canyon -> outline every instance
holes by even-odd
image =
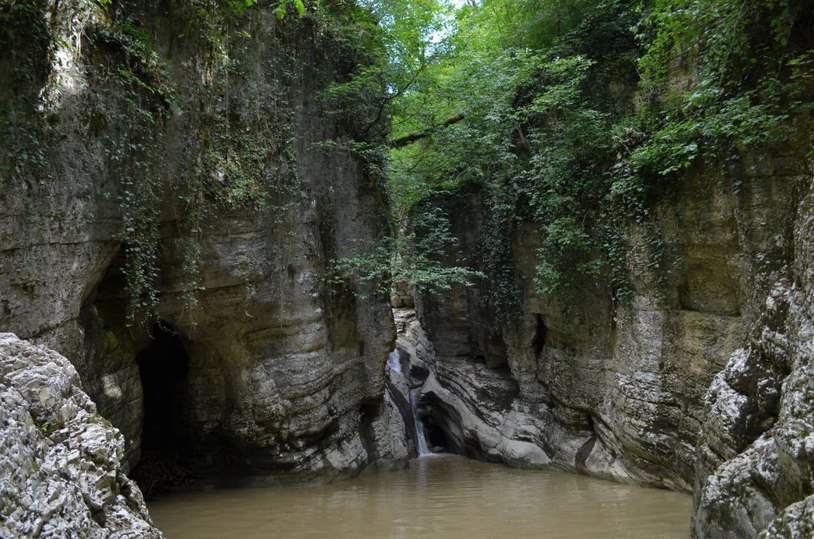
[[[3,12],[12,31],[0,53],[0,103],[12,121],[3,123],[0,202],[0,494],[0,536],[158,537],[139,489],[159,493],[177,483],[210,485],[229,475],[253,486],[326,482],[373,468],[398,468],[428,448],[519,468],[554,468],[591,476],[694,494],[693,532],[696,537],[804,537],[814,535],[814,385],[814,180],[811,127],[801,121],[796,139],[744,156],[726,168],[702,160],[680,173],[672,189],[651,204],[649,222],[627,224],[625,261],[634,292],[628,301],[616,301],[604,275],[571,299],[544,295],[534,285],[543,240],[538,229],[520,221],[508,245],[522,306],[513,318],[499,319],[483,282],[431,294],[402,283],[390,297],[363,280],[332,278],[332,260],[357,256],[389,230],[385,189],[349,141],[373,134],[364,115],[337,114],[323,94],[365,63],[361,45],[315,16],[281,18],[267,5],[208,21],[167,1],[148,7],[123,3],[112,18],[100,2],[37,0]],[[439,199],[459,243],[450,258],[474,259],[481,248],[485,192],[473,185]],[[133,316],[134,289],[138,305],[155,311],[146,326]],[[339,0],[329,3],[339,18],[350,8]],[[136,29],[115,22],[138,20]],[[149,52],[138,38],[149,35]]]

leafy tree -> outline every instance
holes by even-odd
[[[381,170],[386,175],[395,228],[405,230],[434,206],[428,202],[441,193],[448,198],[464,197],[473,184],[483,193],[486,207],[480,260],[470,261],[487,275],[493,304],[516,305],[510,238],[518,222],[534,223],[544,242],[538,254],[537,287],[544,294],[568,295],[608,279],[615,299],[623,299],[631,293],[626,274],[624,227],[630,221],[648,222],[648,196],[668,187],[675,175],[704,155],[728,166],[741,152],[787,136],[793,120],[811,111],[814,83],[814,7],[811,0],[641,0],[635,3],[618,0],[488,0],[466,2],[460,7],[424,2],[391,1],[369,2],[381,24],[386,52],[383,64],[372,71],[389,90],[376,119],[390,134],[389,154]],[[406,250],[397,240],[391,248]]]

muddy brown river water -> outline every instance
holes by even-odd
[[[619,484],[556,471],[527,471],[474,461],[451,455],[421,457],[404,470],[364,474],[357,478],[320,486],[219,490],[171,495],[148,505],[155,522],[168,539],[239,538],[315,538],[338,539],[382,538],[507,539],[534,538],[689,538],[691,497],[679,493]]]

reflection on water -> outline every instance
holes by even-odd
[[[685,538],[689,536],[691,497],[672,492],[618,484],[555,471],[524,471],[469,460],[456,456],[427,456],[412,462],[408,470],[373,473],[354,479],[316,487],[291,487],[225,490],[173,495],[149,504],[154,521],[169,539],[197,538],[417,538],[428,537],[450,539],[498,538],[502,539],[603,537],[608,538]]]

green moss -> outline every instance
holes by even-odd
[[[118,346],[118,339],[115,333],[111,330],[105,330],[102,336],[103,338],[103,346],[106,353],[115,350]]]

